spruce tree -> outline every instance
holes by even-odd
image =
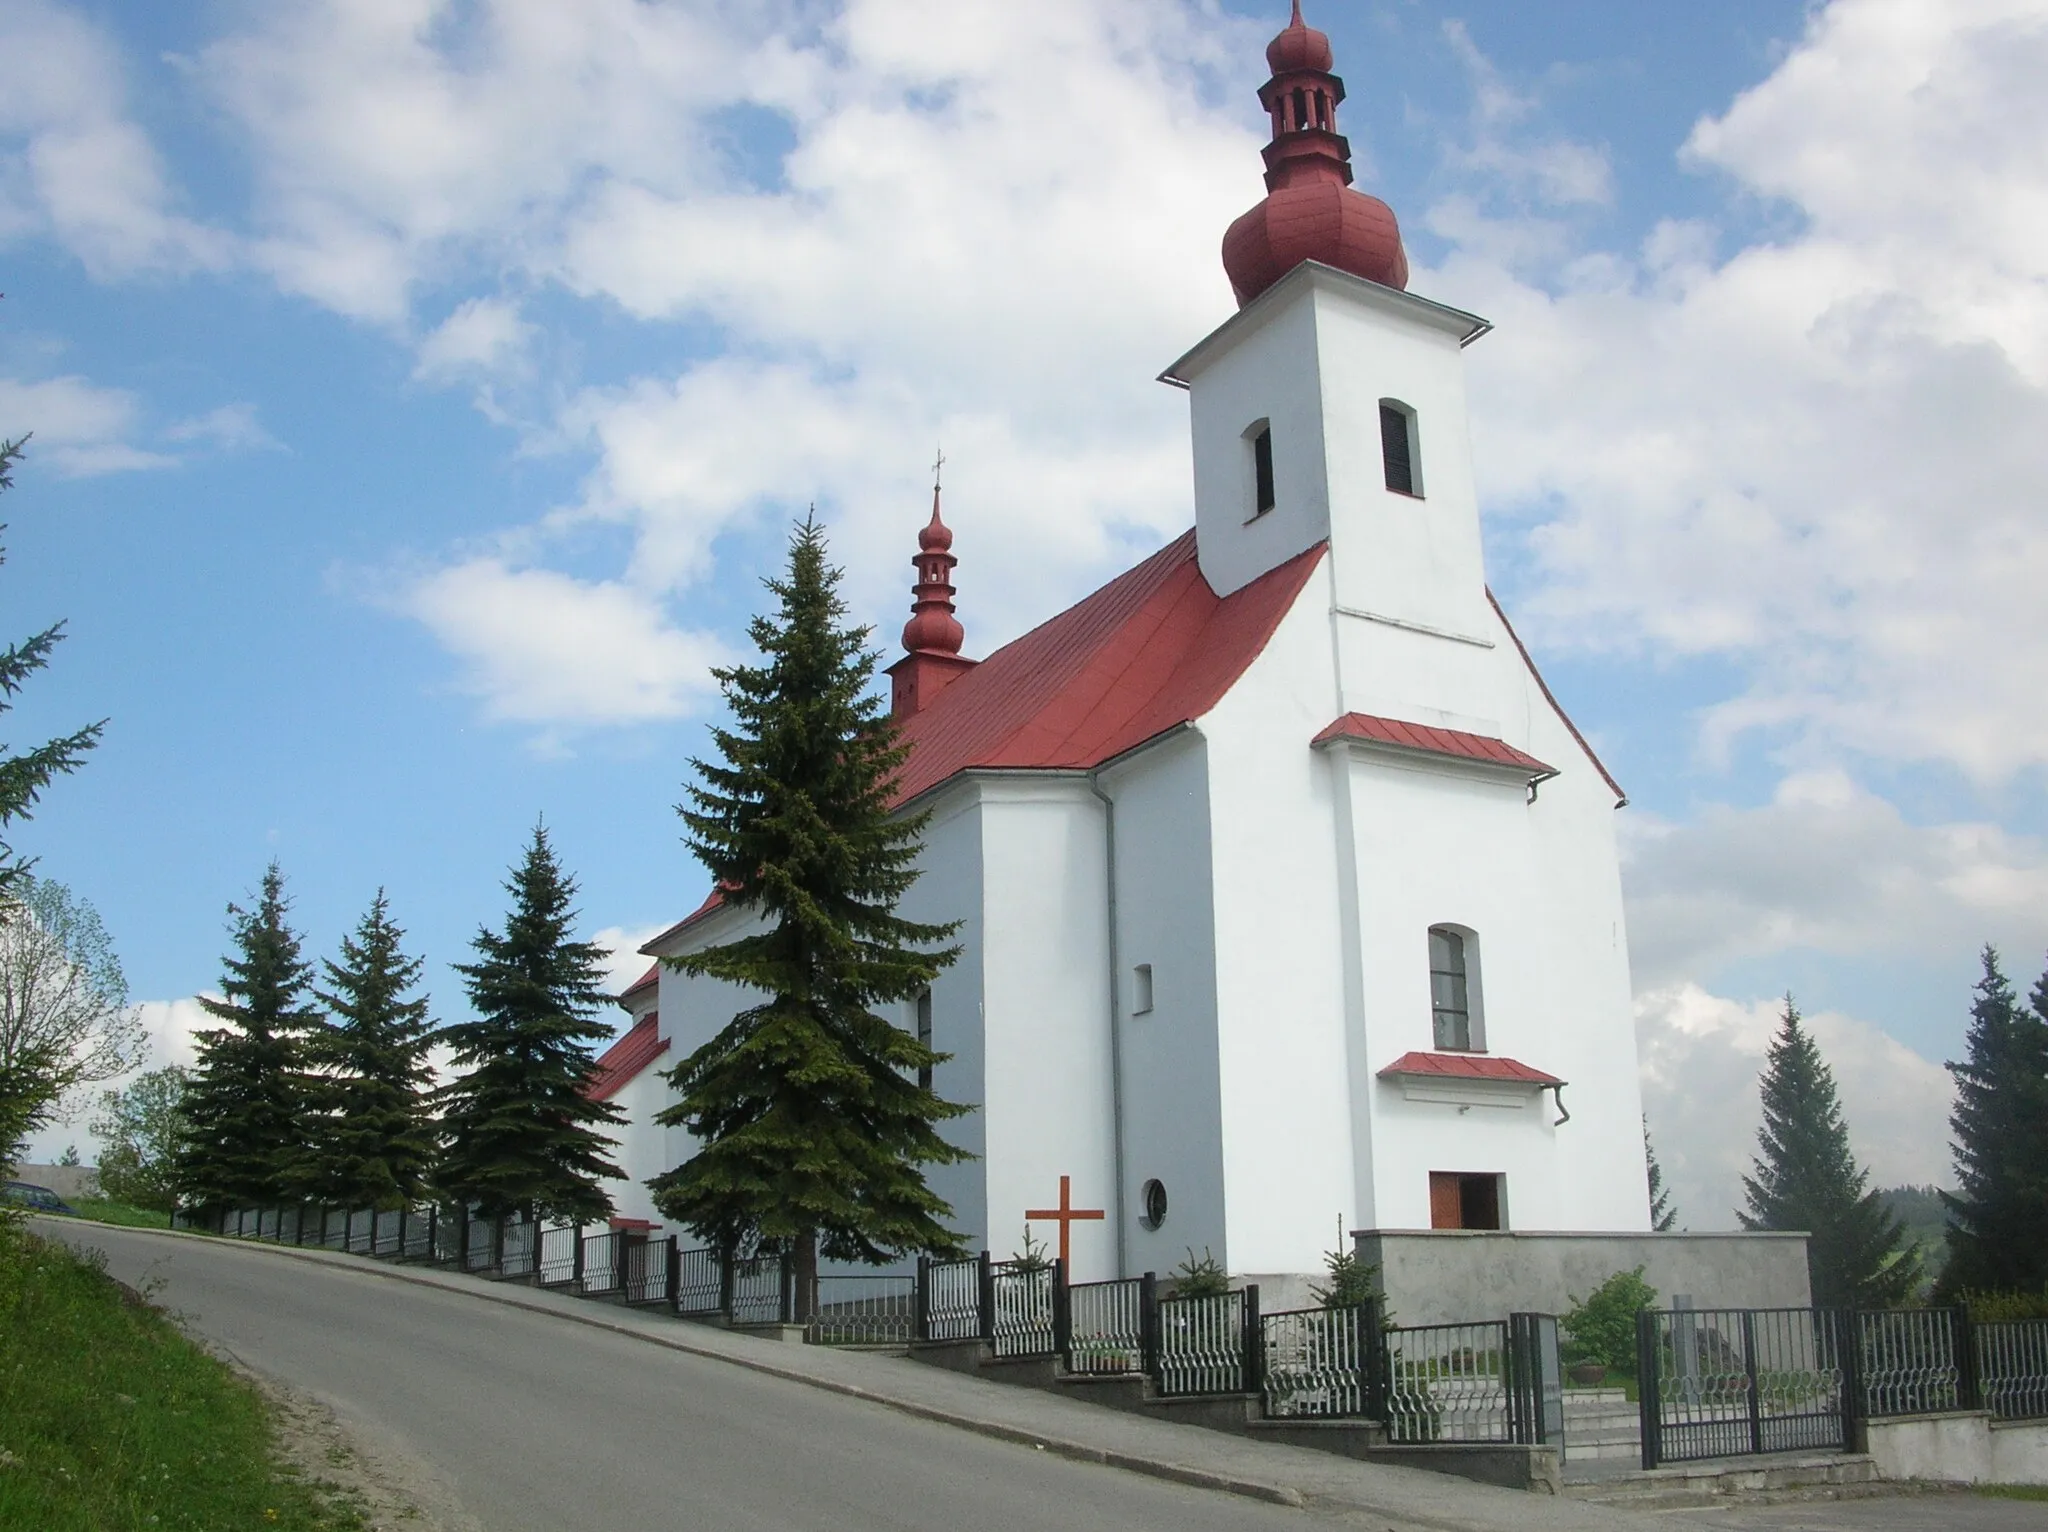
[[[1967,1291],[2048,1289],[2048,975],[2033,989],[2031,1011],[2019,1004],[1991,946],[1985,948],[1968,1032],[1966,1061],[1947,1065],[1957,1084],[1951,1120],[1957,1191],[1941,1195],[1947,1211],[1947,1261],[1941,1284],[1944,1297]]]
[[[1645,1117],[1643,1121],[1643,1138],[1652,1227],[1655,1232],[1671,1232],[1676,1226],[1678,1217],[1656,1155]]]
[[[1813,1303],[1821,1307],[1890,1307],[1907,1300],[1921,1280],[1918,1254],[1878,1193],[1867,1188],[1868,1172],[1855,1164],[1832,1073],[1788,994],[1779,1033],[1770,1047],[1761,1086],[1763,1118],[1753,1175],[1743,1178],[1748,1210],[1738,1215],[1747,1230],[1806,1231]]]
[[[432,1075],[424,1057],[431,1041],[427,999],[414,996],[425,962],[403,952],[404,933],[391,919],[386,895],[381,888],[353,935],[342,938],[339,962],[323,961],[328,988],[318,992],[334,1020],[320,1038],[323,1096],[316,1146],[316,1198],[339,1207],[393,1209],[420,1199],[435,1148],[427,1104]]]
[[[105,722],[89,726],[17,754],[7,754],[5,744],[0,742],[0,902],[7,899],[10,886],[26,871],[28,864],[14,853],[3,836],[13,821],[29,819],[41,791],[58,775],[74,771],[99,740]],[[0,651],[0,713],[5,713],[29,677],[44,667],[64,635],[61,621]],[[0,440],[0,492],[12,487],[11,467],[20,459],[26,437],[18,441]],[[0,1081],[0,1098],[14,1099],[5,1082]]]
[[[184,1132],[174,1177],[184,1206],[210,1211],[279,1205],[303,1199],[311,1173],[306,1130],[316,1105],[307,1071],[307,1039],[320,1025],[320,1015],[307,1004],[313,971],[301,955],[300,939],[288,924],[283,875],[275,861],[267,869],[253,910],[229,905],[235,953],[225,958],[221,1000],[201,996],[202,1007],[225,1025],[197,1034],[197,1062],[183,1094]]]
[[[596,1058],[592,1044],[610,1035],[602,1019],[605,949],[573,939],[575,882],[560,868],[543,825],[537,825],[525,856],[504,885],[514,900],[502,933],[483,928],[473,942],[479,962],[454,966],[464,977],[476,1019],[443,1027],[436,1036],[451,1049],[455,1066],[466,1071],[437,1091],[442,1145],[434,1176],[439,1191],[489,1217],[522,1213],[580,1223],[609,1216],[613,1203],[599,1181],[624,1175],[606,1156],[613,1140],[597,1129],[625,1120],[618,1107],[583,1094]]]
[[[914,882],[925,815],[891,816],[891,783],[907,757],[894,721],[870,687],[879,656],[866,647],[869,629],[848,627],[821,529],[811,517],[793,535],[786,578],[764,582],[778,607],[749,628],[765,663],[715,671],[735,724],[713,732],[721,761],[692,761],[700,780],[680,812],[693,850],[734,905],[757,913],[766,930],[669,961],[683,972],[723,980],[765,996],[666,1074],[679,1099],[656,1120],[689,1129],[699,1143],[693,1158],[649,1181],[657,1208],[721,1246],[750,1243],[794,1256],[800,1304],[809,1309],[818,1258],[880,1263],[913,1251],[957,1253],[949,1206],[928,1187],[924,1167],[967,1159],[935,1126],[969,1109],[940,1099],[919,1077],[942,1057],[874,1008],[915,1000],[958,952],[942,946],[957,927],[909,922],[895,908]]]

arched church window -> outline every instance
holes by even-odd
[[[1293,91],[1294,125],[1297,130],[1304,129],[1308,126],[1307,96],[1304,89],[1297,88]]]
[[[1476,935],[1464,927],[1432,926],[1428,932],[1434,1046],[1443,1051],[1476,1052],[1485,1050],[1478,984]]]
[[[1328,100],[1326,93],[1318,90],[1314,96],[1316,128],[1321,129],[1327,129],[1329,125]]]
[[[1274,508],[1276,501],[1276,491],[1270,423],[1262,420],[1253,424],[1246,433],[1252,459],[1252,506],[1251,517],[1255,518]]]
[[[926,988],[916,999],[916,1030],[918,1043],[926,1049],[932,1048],[933,1032],[933,1008],[931,991]],[[929,1090],[933,1087],[934,1071],[932,1065],[928,1062],[920,1066],[918,1078],[920,1089]]]
[[[1415,411],[1396,400],[1382,399],[1379,407],[1386,489],[1394,492],[1420,498],[1422,493]]]

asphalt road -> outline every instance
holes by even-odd
[[[460,1506],[491,1532],[688,1529],[981,1532],[1171,1529],[1175,1532],[1304,1532],[1322,1517],[1049,1455],[913,1418],[879,1406],[521,1310],[254,1248],[73,1225],[64,1234],[105,1251],[110,1273],[136,1287],[155,1284],[155,1300],[182,1316],[190,1328],[258,1372],[311,1395],[432,1469]]]

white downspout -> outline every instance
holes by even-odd
[[[1112,1200],[1118,1278],[1128,1275],[1128,1221],[1126,1217],[1126,1167],[1121,996],[1115,819],[1115,802],[1099,785],[1099,769],[1088,774],[1089,789],[1103,805],[1106,882],[1107,943],[1112,1102],[1114,1182]]]

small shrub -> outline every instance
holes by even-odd
[[[1381,1264],[1366,1261],[1354,1250],[1339,1250],[1326,1253],[1324,1262],[1329,1279],[1327,1287],[1311,1284],[1310,1293],[1317,1303],[1327,1309],[1346,1308],[1377,1300],[1381,1305],[1380,1321],[1383,1328],[1391,1328],[1394,1322],[1390,1308],[1385,1304]]]
[[[1636,1315],[1655,1304],[1658,1291],[1643,1280],[1643,1265],[1630,1270],[1616,1272],[1584,1299],[1571,1296],[1572,1309],[1559,1322],[1567,1337],[1563,1359],[1567,1365],[1589,1362],[1599,1363],[1618,1373],[1632,1376],[1636,1361]]]
[[[1049,1270],[1053,1263],[1046,1253],[1046,1247],[1044,1243],[1035,1239],[1028,1223],[1023,1229],[1023,1247],[1021,1252],[1013,1253],[1009,1263],[1013,1270],[1034,1273]]]
[[[1959,1295],[1960,1302],[1968,1310],[1972,1322],[1983,1323],[2004,1322],[2048,1318],[2048,1285],[2038,1293],[2015,1289],[1986,1291],[1966,1290]]]
[[[1181,1298],[1201,1298],[1221,1296],[1231,1290],[1228,1275],[1207,1247],[1198,1259],[1189,1246],[1186,1259],[1174,1271],[1174,1296]]]

